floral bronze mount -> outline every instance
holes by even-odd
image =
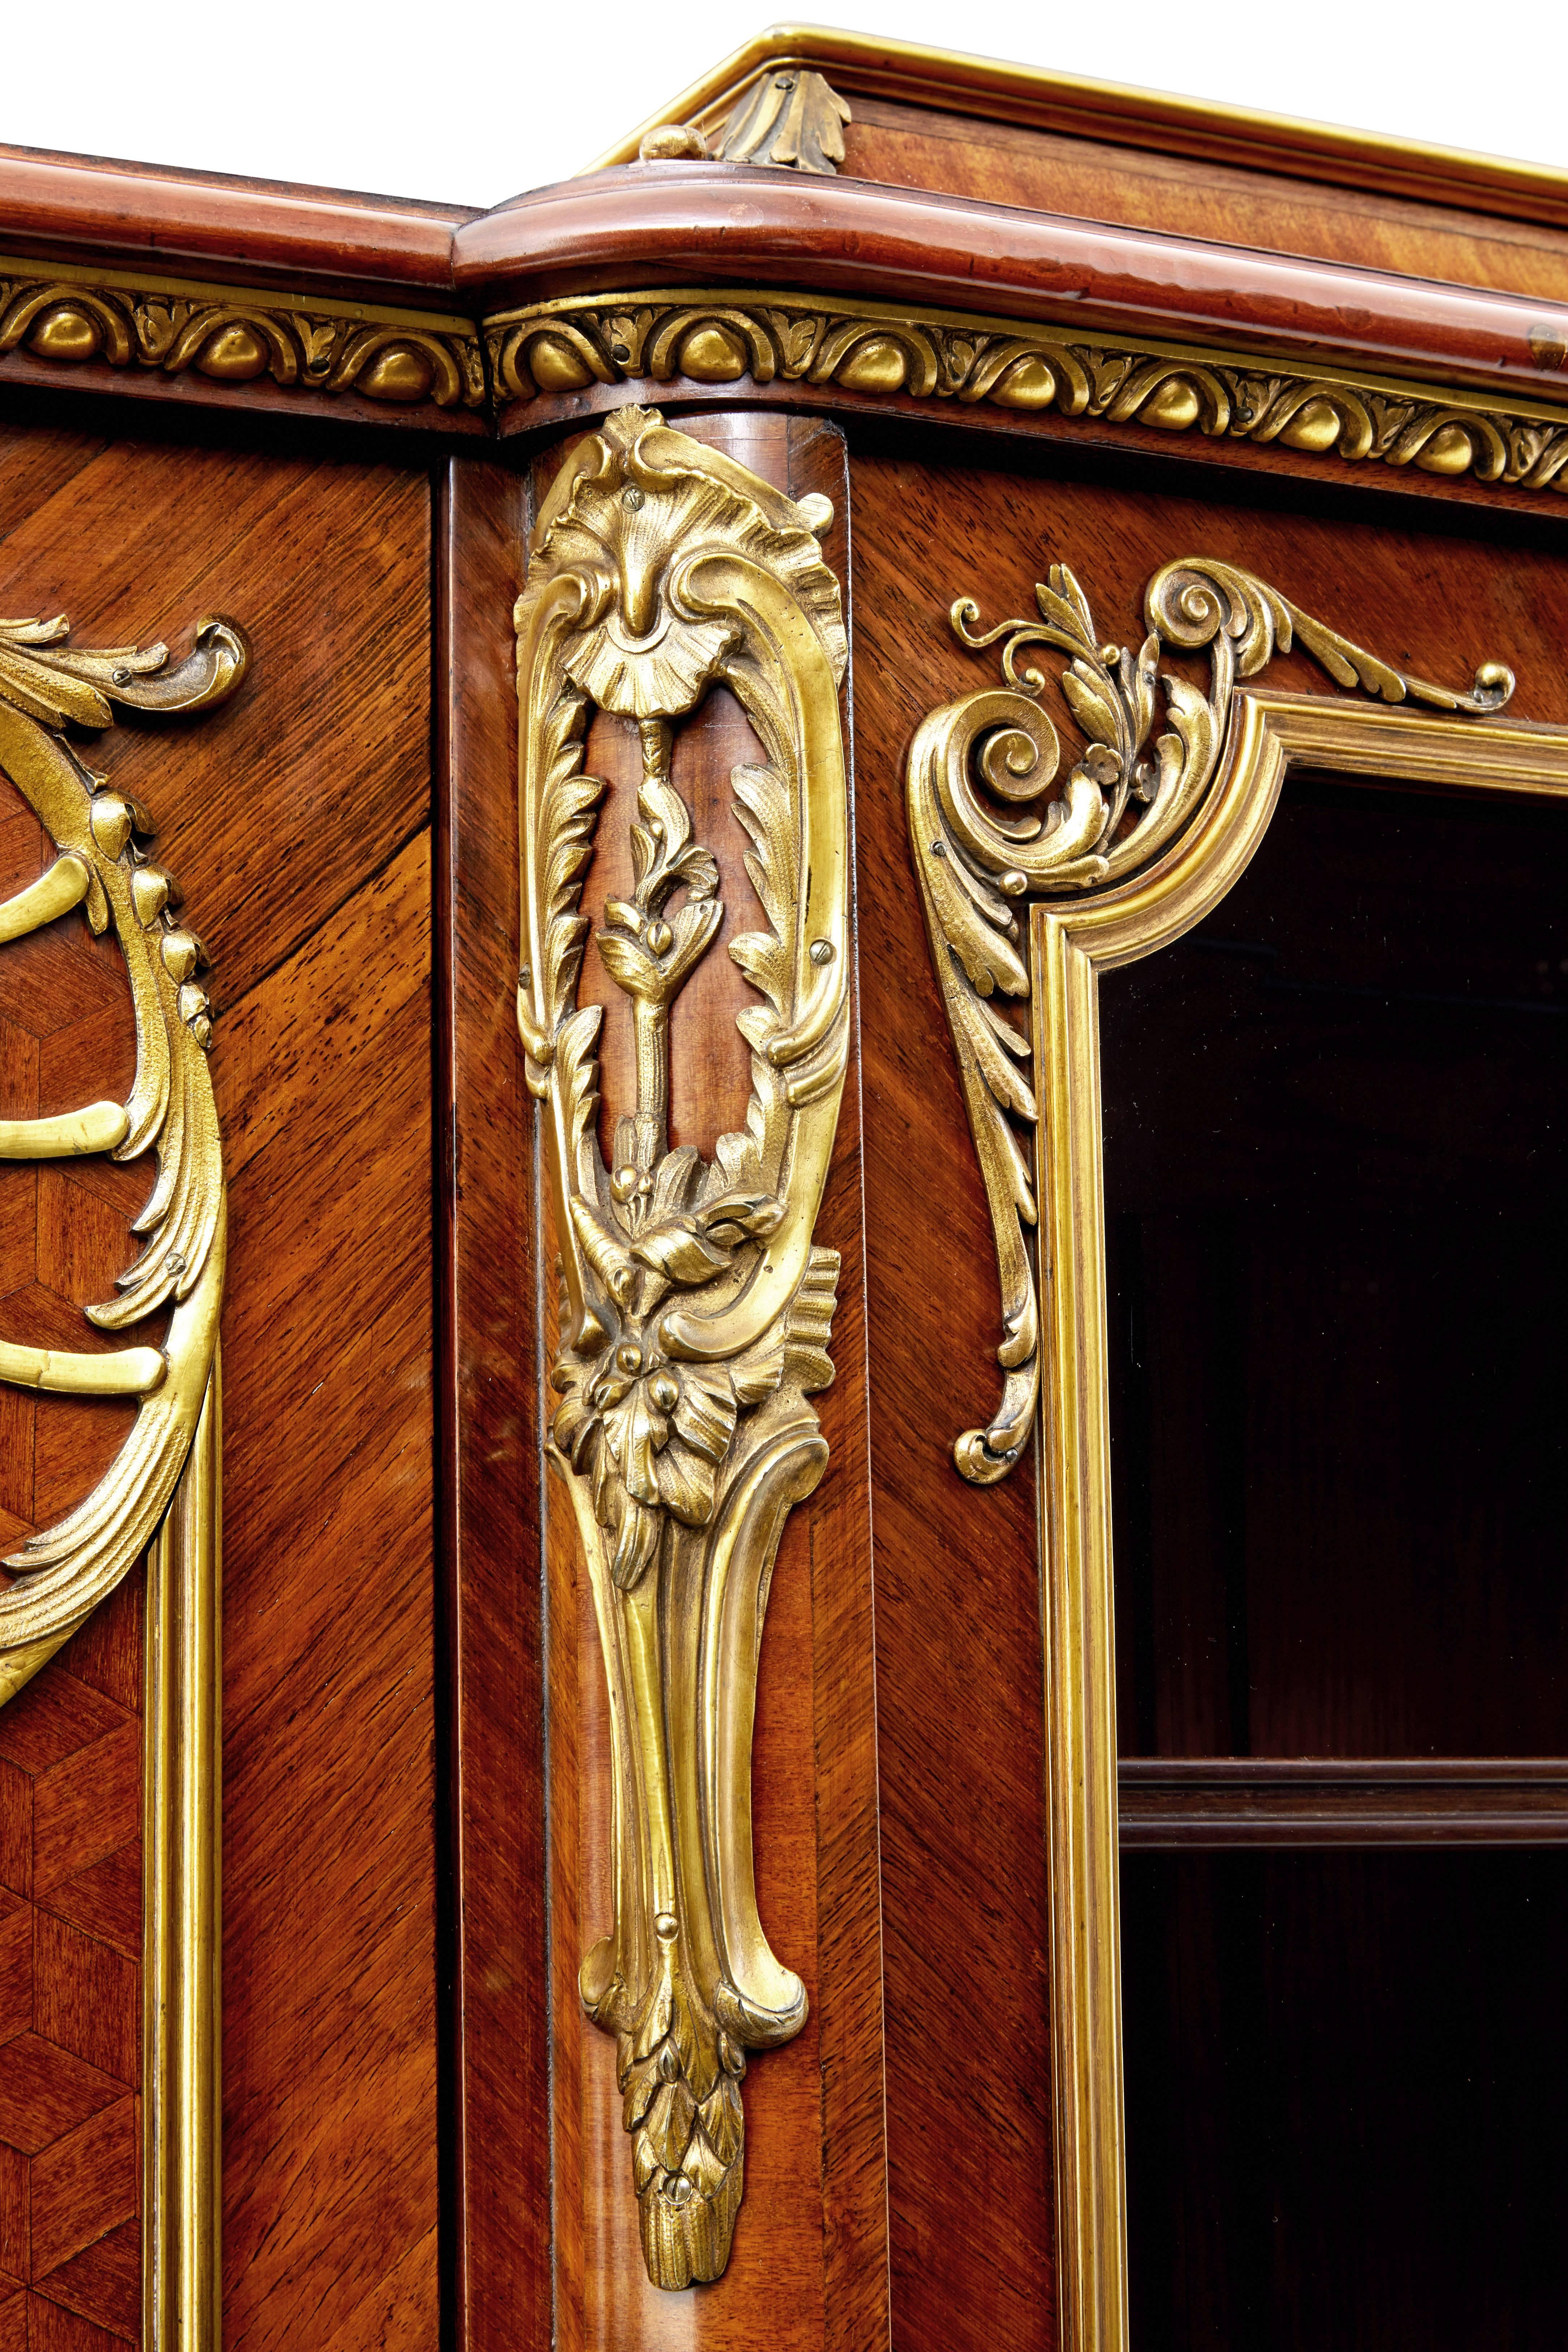
[[[805,2021],[805,1986],[772,1951],[758,1916],[752,1843],[750,1753],[762,1627],[776,1551],[789,1511],[819,1480],[828,1453],[807,1397],[828,1384],[838,1255],[813,1239],[843,1087],[849,1037],[847,803],[838,695],[848,656],[838,587],[817,544],[833,510],[819,496],[795,501],[731,459],[628,407],[574,449],[544,501],[517,612],[523,950],[517,1005],[529,1087],[542,1109],[542,1150],[563,1287],[549,1455],[568,1496],[594,1599],[610,1696],[614,1782],[614,1927],[584,1959],[579,1983],[588,2013],[614,2037],[646,2262],[655,2284],[673,2290],[721,2273],[742,2191],[745,2053],[787,2042]],[[736,1023],[751,1051],[751,1095],[743,1131],[719,1137],[711,1160],[669,1139],[670,1011],[721,929],[720,873],[669,774],[675,730],[713,686],[735,695],[764,750],[763,762],[733,770],[734,813],[751,844],[746,866],[769,928],[731,940],[729,952],[757,994]],[[631,830],[632,895],[608,903],[595,949],[633,1011],[636,1100],[616,1118],[608,1165],[598,1140],[600,1007],[576,1001],[589,925],[579,906],[605,784],[582,768],[590,707],[635,728],[643,769]]]
[[[169,873],[153,858],[153,821],[141,803],[87,763],[79,735],[111,726],[116,705],[156,717],[208,712],[236,693],[252,659],[245,631],[216,615],[199,621],[190,653],[173,662],[164,645],[79,648],[61,617],[0,622],[0,769],[30,805],[57,853],[47,869],[0,905],[0,948],[80,914],[91,934],[118,941],[136,1032],[135,1076],[126,1099],[89,1102],[54,1115],[0,1120],[0,1161],[61,1161],[103,1154],[125,1163],[152,1155],[156,1173],[133,1228],[143,1247],[117,1281],[118,1297],[85,1308],[86,1320],[123,1344],[87,1351],[31,1344],[21,1332],[0,1339],[0,1381],[67,1399],[134,1402],[135,1421],[109,1467],[80,1504],[27,1538],[4,1562],[10,1580],[0,1596],[0,1706],[24,1687],[145,1559],[143,1970],[147,1999],[142,2068],[142,2338],[150,2352],[221,2344],[220,2181],[221,1717],[221,1388],[218,1336],[226,1255],[226,1213],[218,1113],[208,1061],[212,1028],[204,950]]]

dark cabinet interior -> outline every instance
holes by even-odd
[[[1131,2340],[1140,2352],[1543,2352],[1561,2343],[1568,2274],[1568,2169],[1556,2097],[1568,2059],[1561,1963],[1568,1916],[1568,1855],[1512,1851],[1376,1851],[1128,1853],[1122,1864]]]
[[[1518,1850],[1568,1840],[1568,1606],[1562,1360],[1568,1276],[1560,1224],[1568,1137],[1568,847],[1558,811],[1530,801],[1404,793],[1314,780],[1289,786],[1255,863],[1209,919],[1172,950],[1104,980],[1101,995],[1122,1820],[1123,1972],[1132,2340],[1141,2349],[1539,2347],[1560,2341],[1564,2259],[1562,2139],[1542,2085],[1563,2079],[1561,1973],[1568,1856]]]

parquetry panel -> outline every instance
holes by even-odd
[[[90,2352],[101,2338],[134,2342],[140,2329],[141,1765],[142,1583],[139,1571],[0,1715],[0,2352],[14,2339],[32,2352],[58,2344],[61,2352]],[[29,2305],[26,2326],[15,2305]]]

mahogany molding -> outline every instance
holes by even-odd
[[[1121,1852],[1270,1847],[1559,1844],[1568,1843],[1568,1761],[1553,1759],[1139,1758],[1119,1760],[1120,1842]]]
[[[226,279],[307,290],[306,283],[444,307],[451,300],[451,231],[470,215],[463,210],[211,174],[197,174],[53,154],[0,149],[0,249],[155,273],[219,270]]]

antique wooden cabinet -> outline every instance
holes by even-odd
[[[783,33],[755,42],[585,175],[481,215],[11,150],[0,156],[0,1244],[7,1275],[0,1349],[0,2346],[7,2352],[1122,2352],[1552,2346],[1562,2340],[1568,1654],[1563,1374],[1568,981],[1568,179],[837,36]]]

